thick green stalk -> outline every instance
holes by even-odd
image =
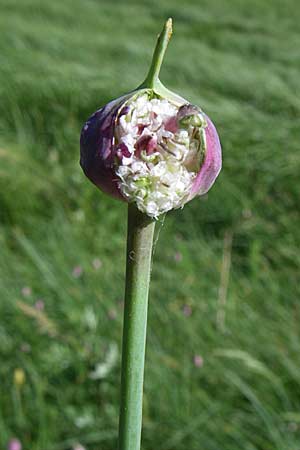
[[[126,279],[124,316],[122,362],[121,397],[119,429],[119,450],[140,450],[142,419],[142,405],[146,336],[148,301],[153,241],[155,221],[139,211],[134,204],[129,204],[128,211],[127,252]]]

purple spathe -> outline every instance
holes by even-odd
[[[113,145],[114,125],[117,114],[124,101],[127,96],[110,102],[102,108],[94,113],[87,121],[82,129],[80,139],[80,164],[86,176],[100,189],[114,197],[125,201],[118,188],[118,178],[115,173],[114,168],[114,164],[115,152],[113,152]]]
[[[205,128],[206,142],[206,151],[204,161],[200,168],[192,187],[190,195],[189,200],[193,199],[196,195],[203,195],[207,193],[214,183],[221,169],[222,165],[222,154],[220,142],[215,126],[207,115],[205,115],[207,123],[207,127]]]

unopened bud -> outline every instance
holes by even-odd
[[[17,387],[21,387],[25,382],[26,377],[25,374],[24,370],[21,368],[16,368],[14,371],[14,383]]]

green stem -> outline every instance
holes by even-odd
[[[162,31],[158,37],[155,49],[153,55],[152,60],[148,74],[145,80],[139,88],[151,88],[151,89],[155,88],[157,84],[160,85],[159,76],[160,71],[164,56],[166,50],[170,39],[172,34],[172,20],[170,17],[166,22]]]
[[[129,204],[128,211],[127,252],[126,279],[123,337],[122,364],[121,395],[119,430],[119,450],[140,450],[142,419],[142,409],[143,387],[145,352],[147,319],[148,301],[153,241],[155,221],[139,211],[134,204]]]

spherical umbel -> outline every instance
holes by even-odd
[[[81,155],[80,164],[87,177],[101,190],[124,201],[135,203],[138,209],[149,216],[155,218],[170,210],[179,208],[196,196],[205,194],[213,184],[221,169],[221,147],[217,132],[211,120],[199,107],[190,104],[184,99],[166,89],[152,72],[152,83],[148,76],[139,89],[109,103],[92,115],[84,125],[81,134],[80,145]]]

